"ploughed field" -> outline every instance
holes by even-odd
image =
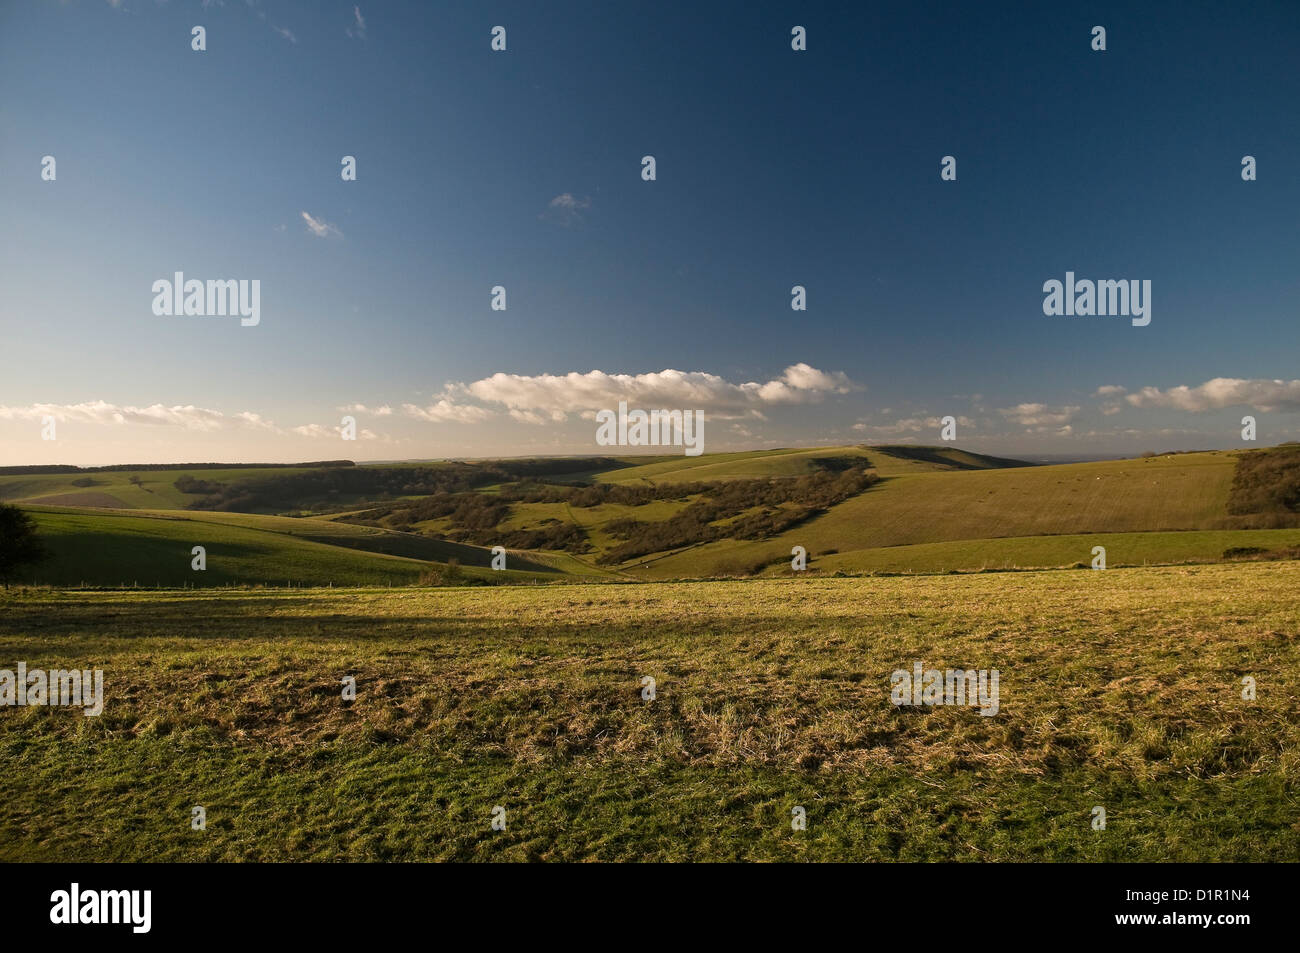
[[[0,595],[0,669],[103,669],[105,704],[98,718],[70,708],[0,706],[0,753],[7,783],[0,804],[0,860],[113,860],[1300,860],[1300,561],[1195,566],[882,578],[801,577],[684,583],[519,587],[101,592],[15,589]],[[892,704],[891,672],[923,668],[999,670],[998,712],[988,718],[972,707]],[[206,831],[190,829],[194,806],[206,808]],[[345,676],[356,678],[356,701],[341,698]],[[803,807],[808,829],[792,830],[794,808]],[[1256,699],[1242,699],[1244,677],[1256,680]],[[505,808],[505,830],[493,830],[494,807]],[[1105,808],[1105,830],[1093,829],[1094,807]],[[654,700],[642,698],[644,677],[654,678]]]

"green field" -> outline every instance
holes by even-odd
[[[723,454],[587,460],[371,465],[334,472],[354,482],[344,491],[311,483],[311,499],[285,498],[285,491],[250,498],[257,513],[214,511],[201,493],[180,493],[172,484],[184,474],[239,490],[324,472],[318,468],[177,470],[0,476],[0,495],[33,511],[55,556],[29,572],[24,581],[62,585],[408,585],[455,559],[472,577],[504,582],[551,579],[674,580],[784,574],[796,545],[808,551],[812,573],[916,573],[1068,567],[1091,562],[1093,546],[1104,546],[1110,566],[1220,562],[1228,550],[1250,547],[1283,556],[1300,544],[1300,520],[1278,488],[1267,512],[1229,512],[1235,477],[1246,458],[1283,461],[1275,473],[1257,469],[1253,480],[1282,481],[1293,449],[1216,451],[1036,467],[947,447],[896,446],[783,449]],[[668,533],[607,558],[629,538],[626,526],[664,524],[708,503],[709,487],[786,485],[850,469],[872,471],[880,481],[799,514],[795,525],[762,522],[780,517],[789,502],[732,509],[684,535]],[[498,500],[490,518],[474,507],[461,525],[455,505],[419,510],[438,495],[404,483],[442,473],[483,474],[476,484],[438,493],[477,504]],[[583,483],[601,502],[553,496],[510,496],[549,483],[556,493]],[[513,533],[507,574],[488,575],[493,539]],[[195,544],[209,547],[209,570],[202,576],[189,570],[189,551]],[[510,477],[510,467],[548,466],[547,475]],[[731,530],[747,519],[764,525],[758,534]],[[97,485],[77,490],[70,481],[90,479]],[[385,483],[380,475],[395,471],[403,476]]]
[[[818,457],[837,456],[852,456],[865,459],[867,455],[860,447],[844,447],[807,450],[788,449],[701,455],[697,457],[676,456],[628,468],[613,470],[599,476],[602,481],[616,483],[648,482],[653,483],[746,479],[801,475],[813,471],[812,460]]]
[[[867,579],[799,578],[642,585],[139,593],[38,590],[0,594],[0,667],[102,667],[106,706],[96,719],[62,708],[0,708],[0,752],[7,770],[0,810],[0,860],[881,860],[1300,861],[1300,561],[1190,567]],[[1001,709],[991,718],[965,707],[894,707],[889,673],[917,661],[936,667],[999,669]],[[190,830],[192,806],[207,808],[207,831]],[[357,678],[357,701],[341,700],[340,679]],[[507,830],[491,831],[491,810],[506,807]],[[806,808],[808,830],[791,830],[793,807]],[[656,678],[657,698],[641,699],[642,676]],[[1258,698],[1242,699],[1242,677],[1257,679]],[[1107,829],[1090,828],[1093,807],[1106,808]]]
[[[1105,545],[1111,565],[1135,565],[1219,560],[1231,547],[1260,546],[1273,550],[1297,545],[1296,532],[1236,530],[1226,507],[1238,454],[1218,451],[1064,465],[1006,468],[997,461],[949,448],[840,447],[683,457],[610,472],[601,478],[615,483],[654,483],[791,476],[809,472],[818,458],[861,458],[885,478],[881,484],[776,537],[759,541],[727,540],[637,559],[619,568],[645,579],[695,578],[743,573],[765,563],[769,573],[787,571],[792,548],[799,544],[815,557],[812,567],[824,571],[940,572],[992,568],[1056,567],[1091,561],[1092,546]],[[605,521],[630,515],[622,511],[603,514],[600,507],[570,512],[601,547],[610,543],[600,530]]]
[[[528,582],[544,580],[562,570],[529,554],[509,553],[505,572],[490,570],[490,550],[331,521],[221,513],[71,510],[58,508],[32,508],[31,512],[52,558],[28,570],[24,581],[61,586],[210,586],[233,585],[308,586],[413,585],[434,564],[457,558],[466,576],[496,582]],[[191,569],[193,546],[204,546],[208,568],[202,572]]]
[[[1227,549],[1249,547],[1280,554],[1300,547],[1300,530],[1235,530],[1158,533],[1085,534],[957,540],[829,553],[814,547],[808,549],[807,571],[813,575],[832,573],[939,573],[1091,566],[1093,546],[1105,547],[1108,568],[1221,562]],[[664,566],[671,566],[675,576],[702,578],[719,569],[747,575],[751,566],[764,576],[791,575],[791,548],[783,542],[766,541],[713,543],[650,563],[641,572],[631,571],[628,576],[651,578],[665,574]]]
[[[1230,547],[1255,546],[1281,550],[1296,544],[1296,532],[1235,530],[1226,506],[1237,458],[1234,453],[1216,451],[1125,460],[1009,469],[941,470],[928,463],[892,458],[871,447],[863,451],[885,478],[881,484],[776,537],[757,541],[727,540],[649,558],[624,568],[645,579],[692,578],[741,572],[766,564],[766,572],[788,571],[791,549],[798,544],[815,558],[809,567],[829,571],[939,572],[993,568],[1058,567],[1090,562],[1092,546],[1104,545],[1111,566],[1219,560]],[[749,456],[744,465],[754,469],[761,460]],[[620,479],[637,471],[623,470]]]
[[[707,575],[728,561],[748,558],[751,552],[789,553],[793,545],[802,545],[810,554],[835,549],[842,555],[862,550],[861,566],[870,565],[877,549],[956,540],[981,540],[1067,534],[1222,529],[1229,523],[1226,505],[1236,459],[1232,453],[1210,453],[1053,466],[963,471],[917,471],[887,477],[881,484],[771,541],[714,546],[665,558],[651,567],[657,577]],[[1079,557],[1041,561],[1033,546],[1019,551],[1001,546],[995,559],[1008,558],[1022,566],[1051,566],[1078,561]],[[979,569],[986,559],[984,552],[953,548],[946,551],[964,558],[932,569]],[[1208,558],[1217,558],[1225,546],[1200,552]],[[1172,551],[1167,562],[1183,558]]]
[[[813,559],[809,568],[827,572],[947,572],[957,565],[968,571],[1041,567],[1090,567],[1093,546],[1105,547],[1108,568],[1220,561],[1226,551],[1235,548],[1256,548],[1272,553],[1300,547],[1300,530],[1237,530],[1044,536],[955,541],[865,550]],[[782,560],[785,572],[790,572],[788,554]]]
[[[883,476],[953,470],[1000,468],[1016,462],[975,454],[949,447],[928,448],[904,446],[842,446],[805,449],[779,449],[703,455],[696,457],[676,456],[668,458],[655,458],[653,462],[604,472],[597,479],[614,483],[662,483],[765,478],[803,475],[816,471],[816,460],[830,458],[861,460]],[[625,462],[634,463],[636,458],[624,458]]]
[[[0,502],[22,502],[36,505],[85,506],[114,508],[181,509],[194,498],[175,489],[174,482],[183,475],[214,481],[241,481],[306,472],[309,468],[269,468],[189,469],[180,467],[164,470],[106,471],[25,475],[0,475]],[[89,481],[90,485],[81,487],[74,485],[77,480]],[[139,486],[130,482],[133,476],[140,480]]]

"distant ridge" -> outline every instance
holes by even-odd
[[[887,444],[866,446],[867,451],[875,450],[898,458],[952,467],[956,469],[994,469],[1026,467],[1039,465],[1028,461],[996,457],[964,450],[953,447]]]
[[[297,463],[186,463],[164,464],[124,464],[89,467],[81,467],[70,465],[45,465],[0,467],[0,475],[36,475],[70,473],[114,472],[133,471],[156,471],[206,469],[246,469],[355,467],[356,463],[350,460],[334,460]]]

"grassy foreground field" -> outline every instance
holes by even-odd
[[[569,585],[537,588],[96,593],[38,590],[0,594],[0,668],[103,667],[107,703],[97,719],[69,709],[0,707],[0,754],[7,772],[0,812],[0,860],[645,860],[1300,860],[1300,562],[1166,568],[879,579],[810,578],[619,586]],[[989,718],[970,708],[892,706],[889,673],[912,665],[1000,670],[1000,712]],[[192,806],[207,808],[207,830],[190,830]],[[357,700],[342,701],[340,679],[356,676]],[[490,829],[495,805],[507,808],[507,830]],[[806,808],[808,830],[791,830],[793,807]],[[1242,677],[1258,680],[1258,699],[1242,700]],[[1090,828],[1094,805],[1106,808],[1106,830]],[[656,679],[657,698],[641,699],[642,676]]]

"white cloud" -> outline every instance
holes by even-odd
[[[1290,412],[1300,411],[1300,380],[1285,380],[1216,378],[1195,387],[1179,386],[1163,390],[1149,385],[1124,398],[1134,407],[1162,407],[1198,412],[1243,405],[1265,412],[1279,411]]]
[[[271,23],[271,28],[278,34],[293,44],[297,44],[296,36],[289,29],[278,27]]]
[[[342,435],[342,426],[327,426],[314,423],[291,428],[291,432],[306,437],[315,439],[324,438],[340,439]],[[365,441],[381,441],[387,443],[395,442],[387,435],[380,435],[368,429],[363,429],[357,432],[357,439]]]
[[[354,6],[354,23],[344,31],[349,38],[366,39],[366,22],[360,11],[359,6]]]
[[[698,409],[718,418],[762,417],[761,409],[774,405],[815,403],[829,394],[843,394],[859,388],[841,372],[824,372],[802,363],[788,366],[779,378],[763,383],[731,383],[717,375],[699,371],[685,372],[672,369],[642,374],[610,374],[600,370],[562,375],[519,375],[499,373],[466,385],[452,385],[454,390],[464,392],[485,403],[502,403],[518,419],[563,421],[568,414],[615,408],[622,399],[630,408],[657,409]]]
[[[60,422],[73,422],[103,425],[118,425],[135,424],[182,427],[186,429],[205,431],[218,429],[233,420],[219,411],[187,405],[166,406],[159,404],[143,407],[115,405],[101,400],[72,404],[34,404],[23,407],[0,406],[0,419],[12,420],[19,419],[37,420],[50,416]]]
[[[1103,416],[1112,416],[1122,411],[1122,405],[1119,398],[1127,392],[1125,387],[1117,385],[1103,385],[1094,391],[1094,396],[1108,399],[1103,404],[1101,409]]]
[[[551,415],[545,416],[534,411],[515,409],[511,409],[507,412],[511,418],[521,422],[539,426],[544,425],[549,422],[562,422],[565,416],[561,415],[557,418],[553,412]]]
[[[876,425],[860,422],[853,425],[851,429],[863,433],[868,433],[879,436],[892,436],[930,431],[939,432],[944,425],[943,418],[936,416],[912,417],[898,419],[894,423]],[[965,416],[955,416],[955,422],[962,427],[975,427],[975,420]]]
[[[800,363],[787,367],[780,378],[762,385],[759,394],[766,403],[805,403],[804,395],[824,393],[846,394],[857,388],[843,372],[823,372],[805,363]]]
[[[549,204],[550,208],[559,208],[572,209],[576,210],[589,208],[591,204],[590,198],[585,197],[580,200],[575,198],[571,193],[562,193],[551,200]]]
[[[403,411],[409,416],[428,422],[436,422],[475,423],[493,416],[493,412],[487,409],[472,405],[454,403],[451,399],[444,397],[425,407],[421,407],[408,403],[403,405]]]
[[[244,411],[228,414],[216,410],[187,405],[166,406],[159,403],[144,407],[115,404],[100,400],[73,404],[38,403],[26,406],[0,406],[0,420],[40,420],[49,415],[57,421],[104,426],[121,426],[134,425],[172,427],[201,432],[238,429],[246,429],[279,434],[286,433],[271,420],[256,412]]]
[[[325,238],[332,234],[342,237],[341,231],[335,226],[315,218],[305,211],[301,211],[301,215],[306,224],[308,230],[317,237]]]
[[[241,412],[233,415],[233,418],[254,429],[264,430],[279,433],[283,432],[271,421],[264,418],[259,414],[251,412]]]
[[[1038,430],[1057,428],[1059,433],[1070,433],[1069,425],[1077,416],[1082,408],[1074,406],[1051,407],[1041,403],[1023,403],[1010,408],[999,409],[997,412],[1012,422],[1031,429]]]
[[[390,416],[393,412],[392,406],[386,405],[371,408],[364,404],[356,403],[356,404],[341,406],[337,408],[340,412],[347,413],[351,413],[368,414],[376,416]]]
[[[576,225],[584,220],[583,212],[591,208],[592,203],[590,197],[577,198],[571,193],[566,192],[556,196],[548,203],[548,208],[538,217],[558,224],[568,226]]]
[[[304,436],[313,438],[330,437],[340,438],[341,432],[338,428],[333,428],[314,423],[291,428],[292,432]]]

